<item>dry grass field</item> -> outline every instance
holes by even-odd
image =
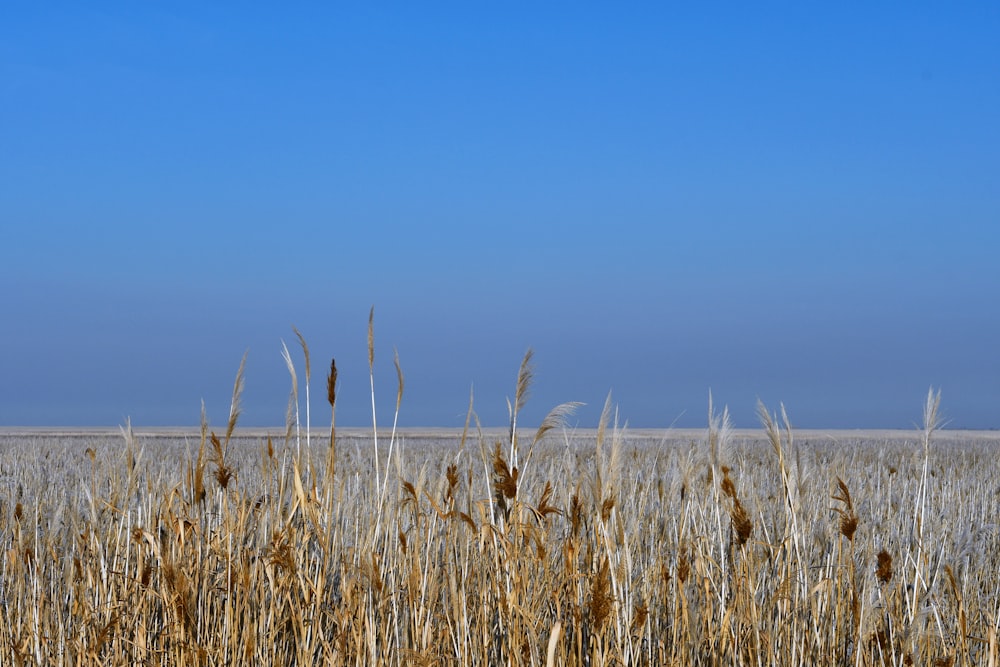
[[[703,432],[632,432],[617,426],[610,401],[597,431],[568,431],[563,424],[574,405],[557,406],[537,430],[516,424],[532,378],[529,355],[512,394],[511,423],[498,431],[479,428],[473,412],[464,433],[308,428],[293,394],[286,431],[253,433],[237,430],[242,371],[238,374],[229,423],[192,432],[10,432],[0,435],[0,665],[996,665],[1000,600],[1000,482],[997,434],[936,432],[938,395],[928,394],[924,430],[910,433],[796,432],[782,415],[760,407],[761,429],[733,432],[725,412],[710,407]],[[336,401],[335,368],[331,368],[326,424]]]

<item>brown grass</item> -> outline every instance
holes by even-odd
[[[988,523],[998,516],[995,452],[981,441],[949,442],[938,452],[929,427],[906,442],[797,439],[786,414],[760,409],[764,432],[736,440],[724,412],[709,411],[709,427],[700,439],[636,438],[619,426],[609,397],[597,432],[570,433],[562,426],[570,407],[555,408],[521,453],[516,418],[530,390],[530,352],[519,372],[506,442],[482,431],[471,408],[462,438],[446,443],[392,438],[384,468],[362,438],[332,434],[329,452],[311,452],[286,439],[240,437],[236,428],[243,363],[222,438],[203,423],[198,443],[142,437],[127,427],[120,442],[88,438],[5,438],[0,465],[0,665],[467,665],[817,665],[996,664],[1000,548]],[[333,410],[336,398],[336,366],[331,362],[327,396]],[[928,400],[928,426],[936,424],[937,396]]]

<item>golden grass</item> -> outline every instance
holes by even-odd
[[[575,433],[563,427],[575,404],[556,406],[520,452],[518,414],[529,392],[532,372],[530,351],[519,369],[506,440],[480,429],[471,404],[465,430],[456,442],[408,442],[394,430],[384,470],[361,438],[331,435],[328,452],[300,447],[294,405],[284,440],[242,438],[236,430],[244,363],[240,365],[224,437],[217,437],[203,418],[199,442],[142,438],[127,425],[121,442],[74,438],[4,438],[0,464],[0,665],[717,665],[968,665],[996,663],[1000,548],[993,522],[998,514],[997,466],[992,444],[973,441],[934,446],[939,394],[928,397],[925,429],[906,442],[798,440],[782,407],[780,420],[760,405],[763,434],[735,441],[726,412],[709,411],[709,427],[698,441],[636,439],[618,425],[609,396],[597,433]],[[331,361],[326,393],[335,417],[337,370]],[[404,384],[397,357],[397,415]]]

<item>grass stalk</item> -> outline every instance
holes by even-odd
[[[793,431],[785,409],[774,415],[759,404],[762,428],[733,444],[728,411],[709,403],[707,436],[649,438],[628,432],[609,394],[596,431],[573,431],[567,423],[578,403],[559,404],[545,416],[529,443],[516,441],[532,373],[529,354],[522,363],[507,422],[493,432],[479,423],[471,391],[462,435],[443,443],[398,429],[403,384],[397,356],[397,404],[385,465],[373,468],[369,436],[336,431],[337,365],[332,360],[326,385],[332,421],[326,474],[312,474],[308,397],[305,452],[290,446],[297,405],[296,367],[282,344],[293,382],[284,447],[240,432],[238,424],[246,354],[239,365],[224,438],[210,430],[203,406],[199,441],[154,437],[127,422],[116,439],[0,436],[0,665],[134,665],[385,664],[598,665],[996,665],[1000,583],[992,566],[1000,552],[988,523],[997,513],[995,439],[969,440],[938,430],[938,396],[933,392],[925,406],[922,453],[910,442],[871,441],[848,435],[821,441]],[[809,485],[802,455],[826,472],[827,483]],[[931,437],[947,439],[949,456],[931,461]],[[481,461],[467,455],[468,438],[478,439]]]
[[[374,306],[372,306],[369,314],[367,343],[368,347],[368,362],[370,374],[370,383],[372,418],[372,431],[374,450],[374,456],[373,456],[375,476],[377,481],[380,469],[379,460],[378,432],[376,410],[374,379]]]

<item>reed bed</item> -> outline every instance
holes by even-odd
[[[1000,541],[995,523],[1000,502],[995,440],[935,441],[939,395],[928,394],[924,428],[908,440],[821,439],[800,441],[785,415],[760,406],[761,432],[755,437],[734,437],[727,413],[709,406],[706,429],[699,439],[637,438],[617,424],[610,397],[597,431],[575,432],[564,425],[575,404],[557,406],[537,429],[517,424],[533,378],[530,352],[518,372],[508,425],[500,431],[480,428],[471,404],[463,435],[434,443],[406,439],[393,427],[364,438],[338,436],[332,418],[328,434],[300,422],[298,389],[293,389],[286,432],[260,438],[242,438],[237,430],[243,365],[237,374],[229,420],[216,434],[203,417],[198,436],[168,439],[137,436],[127,424],[118,438],[5,437],[0,444],[0,664],[22,665],[996,665],[1000,597]],[[337,367],[331,363],[327,400],[335,416]],[[293,378],[297,377],[291,352],[283,350]],[[396,415],[404,392],[400,370]]]

